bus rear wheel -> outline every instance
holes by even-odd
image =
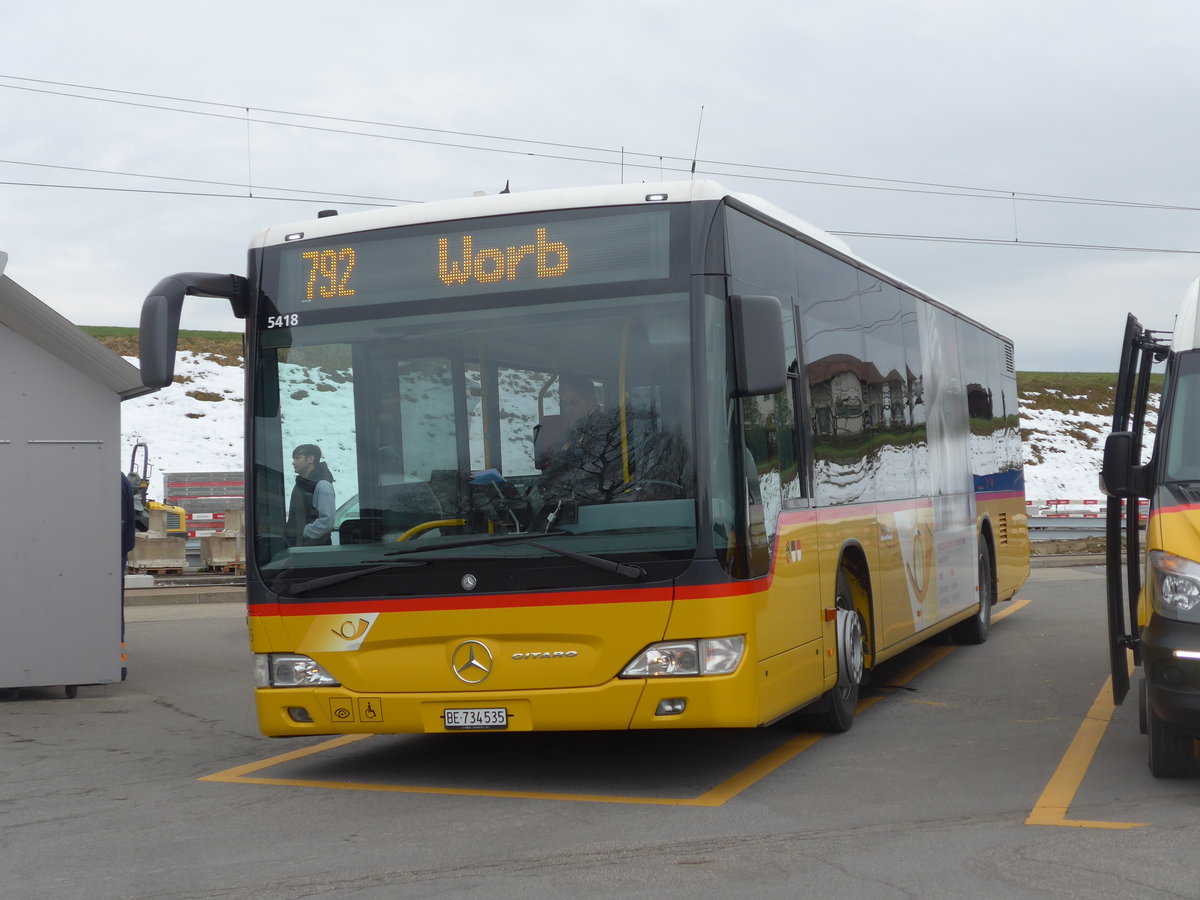
[[[981,644],[987,641],[990,628],[992,607],[997,593],[995,578],[990,554],[985,541],[981,536],[977,555],[979,610],[977,614],[953,627],[950,632],[951,639],[957,644]]]
[[[865,639],[862,618],[856,609],[849,574],[844,568],[838,572],[835,593],[837,623],[838,682],[802,714],[802,721],[805,727],[815,730],[838,733],[848,731],[854,721],[861,685],[864,679]]]

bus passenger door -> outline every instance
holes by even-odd
[[[750,576],[771,575],[769,590],[760,598],[757,618],[759,659],[766,658],[821,638],[820,620],[810,599],[819,596],[814,517],[809,513],[784,513],[787,508],[808,509],[803,499],[792,378],[787,389],[776,394],[742,399],[747,521],[749,548],[747,563]]]

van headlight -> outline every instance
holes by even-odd
[[[255,683],[258,688],[272,687],[279,688],[288,687],[333,686],[340,683],[311,658],[303,655],[295,654],[276,654],[255,654]]]
[[[1168,618],[1190,622],[1200,623],[1200,564],[1162,551],[1151,551],[1148,555],[1151,577],[1147,586],[1153,608],[1158,614]]]
[[[621,673],[620,678],[634,678],[676,676],[722,675],[732,673],[739,665],[744,652],[745,638],[740,636],[661,642],[650,645],[633,658]]]

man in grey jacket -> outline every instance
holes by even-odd
[[[294,546],[330,545],[335,509],[335,493],[332,483],[334,479],[327,465],[323,460],[321,448],[314,444],[302,444],[293,451],[292,464],[297,478],[291,494],[287,524],[288,541]]]

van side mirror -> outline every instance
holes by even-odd
[[[734,295],[730,297],[733,332],[733,351],[735,355],[735,376],[734,397],[746,397],[779,393],[787,386],[787,364],[784,345],[782,308],[779,300],[772,296]]]
[[[1126,431],[1110,433],[1105,442],[1100,480],[1100,488],[1108,497],[1125,498],[1145,496],[1146,468],[1135,464],[1133,457],[1135,444],[1133,432]]]

